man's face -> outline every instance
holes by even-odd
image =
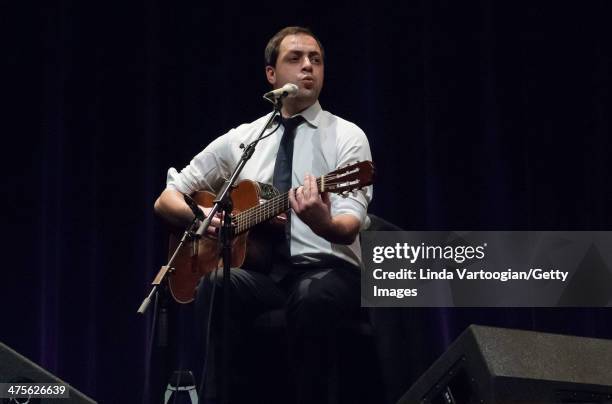
[[[324,76],[324,68],[322,54],[316,40],[311,36],[304,34],[297,34],[284,37],[280,44],[276,67],[266,66],[266,75],[269,82],[275,89],[279,88],[288,83],[292,83],[297,85],[299,89],[298,93],[296,97],[287,99],[286,102],[295,102],[304,106],[304,108],[314,103],[318,98],[322,88]]]

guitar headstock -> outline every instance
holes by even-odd
[[[335,170],[322,177],[317,179],[317,183],[321,192],[345,193],[356,189],[360,189],[373,183],[375,170],[374,165],[371,161],[361,161]]]

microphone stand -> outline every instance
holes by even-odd
[[[137,311],[138,314],[144,315],[148,308],[151,302],[153,297],[155,297],[155,304],[151,329],[151,334],[147,355],[149,363],[148,367],[145,371],[145,384],[143,394],[143,404],[152,393],[151,388],[151,369],[153,358],[153,348],[156,335],[159,347],[166,347],[168,331],[168,326],[166,298],[166,294],[162,292],[161,299],[162,308],[158,307],[160,299],[160,294],[158,291],[159,286],[166,280],[168,274],[173,271],[172,265],[180,250],[183,246],[188,238],[192,238],[200,216],[196,215],[193,220],[184,233],[171,257],[166,265],[162,266],[152,282],[152,288],[149,294],[142,302]],[[157,375],[155,375],[154,379],[158,379]]]
[[[232,211],[233,207],[230,195],[236,181],[244,167],[255,151],[255,147],[262,138],[266,130],[275,117],[280,114],[282,106],[282,98],[289,94],[284,93],[276,98],[265,96],[263,97],[274,104],[273,112],[266,122],[257,138],[246,146],[238,163],[229,179],[224,184],[214,200],[214,204],[206,218],[200,224],[196,232],[193,232],[198,222],[197,214],[185,232],[167,265],[162,266],[152,283],[153,287],[150,293],[143,301],[138,310],[139,314],[144,314],[159,286],[167,277],[168,273],[172,272],[172,264],[188,237],[199,239],[204,233],[217,213],[224,211],[223,224],[220,230],[221,254],[223,261],[223,306],[222,319],[223,317],[221,360],[222,403],[229,404],[229,363],[230,355],[229,346],[230,288],[230,274],[232,250],[232,242],[234,235],[234,231]]]
[[[167,264],[161,267],[151,284],[153,286],[149,294],[142,302],[137,311],[140,314],[145,314],[151,302],[153,296],[156,295],[159,285],[166,279],[167,275],[173,271],[172,265],[178,254],[188,238],[196,237],[194,231],[198,222],[198,217],[196,216],[185,231]]]
[[[205,220],[201,224],[194,236],[198,237],[202,236],[211,223],[212,219],[219,211],[223,210],[223,224],[220,230],[220,237],[223,265],[223,307],[222,316],[223,320],[221,358],[221,381],[222,403],[229,404],[229,374],[230,352],[229,347],[230,329],[229,325],[230,311],[230,274],[232,251],[232,242],[234,235],[233,218],[232,213],[233,207],[230,195],[236,181],[244,167],[255,151],[255,147],[262,138],[269,125],[282,108],[282,98],[279,97],[274,104],[274,109],[272,114],[266,122],[256,140],[246,146],[240,159],[232,174],[218,193],[213,206]]]

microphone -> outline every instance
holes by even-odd
[[[273,101],[284,98],[288,96],[294,96],[298,91],[298,86],[292,83],[286,83],[283,87],[276,89],[264,94],[263,98],[269,100]]]
[[[188,195],[187,194],[183,194],[184,199],[186,203],[190,208],[194,214],[194,215],[198,220],[203,221],[205,218],[204,214],[195,201],[195,200]]]

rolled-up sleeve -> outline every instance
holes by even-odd
[[[348,127],[346,131],[346,136],[339,137],[337,147],[338,153],[337,157],[338,167],[342,167],[359,162],[372,160],[369,143],[365,134],[360,128],[353,124],[347,122]],[[331,212],[332,216],[343,214],[349,214],[355,217],[360,221],[362,228],[367,225],[367,208],[373,197],[373,188],[371,185],[360,189],[354,190],[344,195],[338,195],[334,194],[330,195],[331,207]]]
[[[190,163],[179,172],[173,166],[168,170],[167,175],[166,184],[167,188],[176,190],[180,192],[190,194],[196,191],[204,190],[213,191],[218,188],[219,184],[227,177],[227,145],[230,132],[218,138],[212,142],[202,151],[192,159]]]

